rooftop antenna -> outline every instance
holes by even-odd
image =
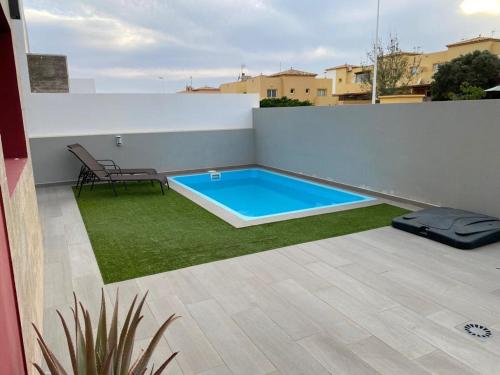
[[[190,86],[193,87],[193,78],[194,77],[190,76]]]
[[[494,37],[496,32],[497,31],[493,30],[491,32],[491,36]]]
[[[282,70],[282,64],[280,61],[279,66],[279,72],[283,71]]]

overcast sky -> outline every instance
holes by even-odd
[[[24,9],[28,30],[31,53],[67,54],[70,78],[95,78],[98,92],[172,92],[182,90],[192,75],[194,86],[215,85],[237,79],[243,63],[248,74],[272,73],[292,67],[322,74],[325,68],[345,63],[359,64],[366,59],[366,53],[374,39],[376,10],[376,0],[312,0],[306,1],[281,0],[24,0]],[[446,44],[479,35],[490,36],[495,27],[500,38],[500,0],[381,0],[381,37],[387,37],[389,33],[396,33],[404,49],[411,50],[418,46],[424,51],[444,50]]]

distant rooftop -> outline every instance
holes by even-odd
[[[244,81],[246,81],[253,78],[252,76],[248,75],[247,75],[244,73],[243,72],[239,78],[239,80]]]
[[[500,42],[500,38],[488,37],[484,37],[480,36],[474,38],[463,40],[455,43],[449,44],[447,46],[448,48],[451,47],[463,45],[470,44],[478,43],[487,41]]]
[[[346,64],[348,63],[336,66],[325,69],[325,71],[327,71],[341,69],[346,68],[344,69],[364,68],[369,69],[374,66],[371,64],[365,66],[348,64]],[[422,55],[422,53],[421,52],[417,52],[401,51],[394,54],[398,54],[411,56]]]
[[[220,91],[220,89],[215,87],[208,86],[204,86],[196,88],[188,85],[185,90],[178,92],[181,93],[219,93]]]
[[[326,71],[339,69],[342,68],[356,68],[361,67],[357,65],[347,64],[348,63],[332,67],[325,69]]]
[[[271,77],[290,76],[304,76],[313,77],[317,76],[317,74],[303,71],[301,71],[291,68],[291,69],[270,75],[268,76]]]

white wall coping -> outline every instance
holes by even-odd
[[[61,138],[73,137],[92,136],[103,136],[110,135],[108,136],[125,135],[152,134],[153,133],[179,133],[202,132],[232,131],[239,130],[250,130],[253,128],[238,128],[209,128],[189,129],[175,128],[166,130],[148,129],[138,129],[134,131],[110,132],[99,132],[75,134],[57,134],[39,135],[29,136],[29,139]]]

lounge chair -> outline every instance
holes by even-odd
[[[160,184],[162,194],[164,194],[164,187],[165,183],[169,189],[169,184],[166,175],[158,173],[155,169],[149,168],[124,169],[119,167],[113,160],[107,159],[103,160],[95,159],[84,147],[79,144],[67,145],[69,151],[82,163],[77,181],[78,197],[80,196],[83,185],[87,183],[91,183],[91,190],[93,189],[95,182],[108,182],[112,187],[114,194],[117,195],[115,183],[122,182],[126,189],[126,182],[130,182],[151,181],[152,185],[157,180]]]

